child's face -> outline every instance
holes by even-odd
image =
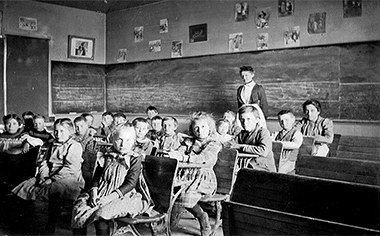
[[[112,116],[108,115],[102,117],[102,122],[106,128],[107,127],[110,126],[112,124],[113,120]]]
[[[125,124],[126,123],[126,119],[123,117],[117,117],[115,118],[114,119],[114,124],[117,126],[121,124]]]
[[[42,118],[38,118],[34,119],[34,126],[37,131],[43,131],[45,126],[44,119]]]
[[[147,113],[148,118],[151,119],[155,116],[158,115],[158,112],[157,112],[153,110],[148,110]]]
[[[232,124],[235,119],[235,118],[232,114],[228,113],[224,113],[223,119],[226,119],[227,120]]]
[[[153,130],[154,130],[158,132],[162,130],[162,120],[158,119],[156,120],[152,120],[152,125],[151,123]]]
[[[134,144],[135,140],[134,135],[136,135],[132,132],[128,132],[128,130],[121,130],[117,136],[116,135],[114,142],[113,140],[114,149],[120,153],[126,153],[130,151],[131,151],[132,147]]]
[[[316,121],[320,113],[316,107],[314,105],[310,104],[306,106],[305,113],[306,114],[308,119],[311,121]]]
[[[81,135],[85,135],[85,134],[87,131],[89,127],[87,122],[83,120],[80,121],[76,122],[75,123],[75,129],[77,134]]]
[[[57,141],[62,143],[66,141],[70,138],[71,134],[69,127],[66,125],[64,125],[56,124],[54,128],[54,134],[57,140]]]
[[[282,129],[286,130],[290,130],[292,128],[295,121],[295,120],[294,116],[293,116],[289,114],[284,114],[278,117],[278,119],[279,123],[282,128]]]
[[[229,128],[229,124],[225,122],[223,123],[222,123],[217,127],[217,131],[220,135],[224,135],[228,133]]]
[[[205,119],[198,119],[200,120],[196,120],[193,125],[193,134],[194,134],[196,138],[203,139],[208,137],[210,133],[210,129],[209,125]]]
[[[135,126],[134,126],[136,134],[136,136],[138,139],[142,139],[145,138],[146,135],[148,131],[148,124],[144,122],[137,122]]]
[[[259,121],[256,117],[255,117],[253,112],[246,112],[242,114],[241,114],[239,119],[240,119],[241,124],[244,129],[249,132],[254,130],[256,126]]]
[[[10,118],[12,119],[8,119],[5,124],[5,128],[7,132],[11,134],[15,134],[18,130],[20,127],[20,126],[16,119]]]
[[[89,127],[92,126],[94,119],[92,116],[86,116],[85,118],[87,123],[89,126]]]
[[[165,120],[163,123],[163,129],[165,133],[165,134],[172,135],[174,134],[177,128],[177,126],[173,120]]]

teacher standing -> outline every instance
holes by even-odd
[[[257,107],[261,108],[262,113],[265,118],[268,116],[268,105],[264,87],[261,85],[257,84],[254,80],[255,75],[255,71],[252,66],[241,66],[240,69],[240,75],[243,80],[244,84],[239,87],[237,91],[237,95],[238,105],[239,108],[246,104],[257,104]]]

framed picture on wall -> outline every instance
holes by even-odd
[[[82,59],[86,59],[93,60],[94,58],[94,47],[95,39],[93,38],[81,37],[77,36],[69,35],[68,50],[68,57],[71,58]]]
[[[192,43],[196,42],[207,41],[207,24],[201,24],[197,25],[189,26],[189,42]]]

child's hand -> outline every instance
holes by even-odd
[[[94,189],[91,189],[89,201],[89,205],[92,207],[96,207],[98,204],[99,198],[98,200],[97,192],[97,188],[92,188]]]
[[[45,181],[40,184],[43,185],[48,185],[52,183],[52,180],[50,179],[46,179]]]
[[[30,148],[30,144],[29,143],[25,143],[23,146],[23,148],[22,153],[25,154],[29,152]]]

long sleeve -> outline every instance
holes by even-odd
[[[217,156],[219,152],[221,149],[221,144],[218,142],[212,141],[208,143],[205,148],[198,153],[196,153],[192,151],[189,156],[189,162],[194,163],[203,163],[207,165],[208,166],[214,166],[217,160]]]
[[[52,154],[53,158],[50,158],[50,161],[53,161],[53,168],[51,172],[50,178],[55,180],[64,178],[73,177],[80,179],[82,175],[81,170],[81,165],[83,161],[82,156],[83,149],[81,145],[77,141],[72,141],[68,146]],[[60,155],[64,155],[65,156],[62,161]]]
[[[294,149],[298,149],[302,144],[303,140],[303,136],[301,132],[300,131],[296,131],[291,139],[291,141],[281,141],[283,144],[283,148],[286,149],[290,149],[290,150]]]
[[[259,105],[262,110],[264,114],[265,118],[267,118],[268,114],[268,104],[266,96],[264,87],[260,86],[258,90],[258,97],[260,101]]]
[[[142,170],[142,166],[141,161],[142,160],[141,156],[132,156],[130,160],[130,167],[122,185],[115,191],[124,195],[130,191],[136,186],[137,182]]]
[[[333,127],[333,121],[329,119],[325,118],[320,122],[321,130],[320,134],[315,135],[315,142],[320,143],[326,143],[331,144],[333,141],[334,136]]]
[[[269,156],[268,155],[271,150],[272,143],[272,139],[268,130],[263,128],[257,132],[257,135],[254,135],[253,139],[248,139],[248,144],[247,142],[243,142],[241,150],[244,152],[249,153],[256,154],[263,157]]]

